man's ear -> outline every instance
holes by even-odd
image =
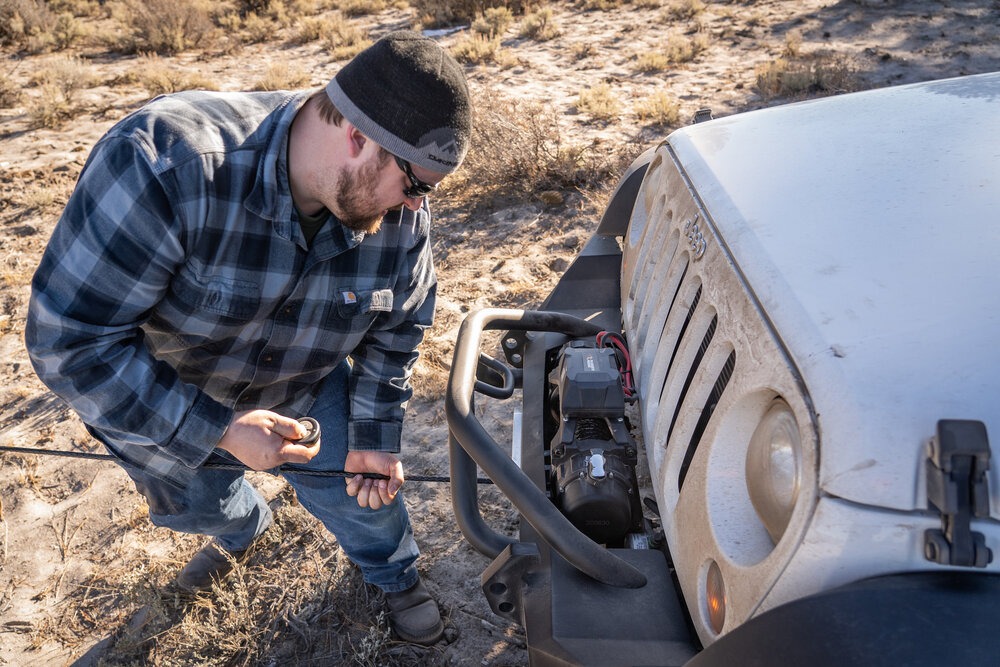
[[[360,156],[366,144],[369,140],[364,134],[349,122],[345,118],[344,122],[346,134],[348,154],[350,158],[356,158]]]

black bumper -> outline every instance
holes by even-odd
[[[948,571],[944,572],[911,573],[867,579],[782,605],[758,616],[716,641],[688,663],[688,667],[807,665],[811,667],[888,666],[992,666],[1000,664],[1000,576],[981,572]]]

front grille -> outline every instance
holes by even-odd
[[[786,388],[798,385],[777,341],[716,234],[708,213],[700,208],[682,174],[676,168],[667,149],[662,147],[648,169],[623,248],[623,312],[625,333],[631,344],[644,441],[660,485],[668,479],[675,496],[683,487],[721,405],[745,400],[742,392],[759,387],[756,401],[762,405]],[[734,394],[733,385],[741,386],[740,392]]]

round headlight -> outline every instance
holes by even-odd
[[[775,544],[779,541],[788,525],[797,500],[800,486],[802,453],[799,427],[789,406],[782,399],[775,399],[752,435],[747,453],[745,469],[747,486],[752,504]]]

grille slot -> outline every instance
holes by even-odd
[[[646,366],[647,359],[651,360],[654,355],[658,354],[658,346],[654,347],[649,345],[649,341],[661,341],[666,330],[669,314],[674,311],[689,265],[685,260],[671,263],[671,267],[680,267],[680,276],[672,286],[668,282],[662,293],[664,298],[655,309],[649,308],[654,311],[649,317],[649,326],[638,326],[639,342],[634,348],[641,351],[641,356],[639,360],[639,366]],[[656,333],[655,337],[649,338],[648,333],[655,329]],[[652,326],[658,320],[658,326]],[[685,254],[682,259],[687,259]],[[666,304],[665,308],[662,304]]]
[[[703,337],[696,355],[687,373],[677,401],[667,434],[666,443],[670,443],[677,420],[695,376],[714,337],[718,322],[717,315],[712,320]],[[688,321],[684,323],[686,329],[697,305],[697,300],[692,306]],[[683,331],[680,339],[683,340]],[[701,293],[699,289],[699,297]]]
[[[674,343],[669,362],[666,367],[662,384],[660,389],[658,403],[662,403],[662,401],[668,385],[672,377],[673,366],[675,362],[677,354],[685,337],[686,332],[693,318],[701,297],[701,286],[699,286],[686,315],[685,319]],[[665,442],[669,441],[669,433]],[[671,423],[671,430],[674,424]]]
[[[687,472],[709,421],[725,390],[735,370],[736,354],[734,349],[727,359],[715,382],[712,390],[704,406],[689,443],[678,476],[678,492],[682,489]],[[713,330],[715,322],[713,319]]]

